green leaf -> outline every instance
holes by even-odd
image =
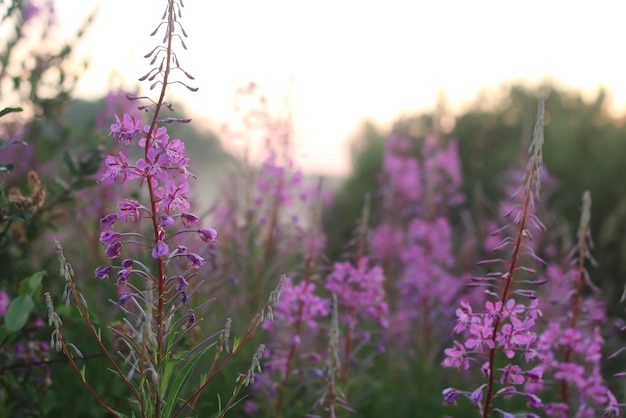
[[[15,332],[23,328],[27,321],[30,314],[34,307],[34,302],[31,296],[18,296],[10,304],[5,316],[5,326],[8,332]]]
[[[78,170],[70,154],[67,151],[63,153],[63,160],[68,168],[70,173],[75,176],[78,176],[79,174]]]
[[[70,190],[70,187],[66,181],[56,176],[55,181],[64,191],[66,191]]]
[[[38,296],[40,292],[40,288],[42,280],[46,273],[45,271],[40,271],[35,273],[30,277],[25,279],[20,282],[19,295],[22,296]]]
[[[237,352],[238,349],[241,342],[241,339],[238,337],[234,337],[233,342],[233,347],[232,352]]]
[[[6,114],[18,112],[22,112],[24,110],[20,107],[14,108],[8,107],[1,110],[0,111],[0,117],[5,116]]]
[[[88,157],[80,160],[79,163],[80,172],[84,175],[89,176],[97,173],[101,166],[102,158],[100,151],[95,149],[90,152]]]
[[[168,365],[176,368],[176,373],[173,374],[169,373],[167,378],[169,382],[160,388],[164,388],[161,395],[165,405],[163,416],[172,416],[174,409],[179,403],[180,397],[187,383],[191,376],[192,372],[196,371],[196,367],[198,362],[211,347],[211,345],[208,345],[188,359],[182,361],[182,355],[179,355],[177,359],[172,359]]]
[[[92,187],[93,187],[99,184],[96,180],[85,178],[81,178],[72,184],[71,188],[75,191]]]

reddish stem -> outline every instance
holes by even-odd
[[[522,215],[513,252],[511,258],[510,264],[502,294],[500,301],[501,303],[500,311],[495,317],[491,339],[495,343],[501,320],[501,316],[499,315],[504,308],[508,297],[520,251],[526,223],[529,213],[530,201],[533,187],[535,183],[536,169],[536,164],[534,163],[530,167],[529,179],[525,196]],[[483,418],[488,418],[489,412],[493,398],[495,367],[495,358],[496,346],[489,351],[488,384],[488,388],[487,395],[485,399],[483,414]]]
[[[574,296],[572,311],[572,317],[570,323],[570,328],[575,329],[577,324],[582,296],[582,292],[584,285],[584,274],[585,244],[587,237],[587,229],[583,228],[580,233],[578,249],[578,262],[576,272],[576,292]],[[567,405],[569,405],[568,384],[566,380],[562,378],[561,383],[561,395],[563,402]],[[570,343],[566,349],[563,360],[564,363],[569,363],[572,355],[572,347]]]

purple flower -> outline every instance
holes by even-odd
[[[122,244],[118,242],[115,243],[111,245],[109,245],[106,249],[105,254],[107,258],[109,258],[113,259],[119,257],[121,253]]]
[[[530,393],[526,393],[525,395],[527,399],[529,406],[533,408],[541,408],[543,407],[541,399],[535,395]]]
[[[356,314],[364,318],[371,318],[377,321],[382,327],[386,327],[388,314],[388,306],[385,300],[384,279],[384,271],[378,266],[368,268],[369,260],[365,257],[360,258],[356,267],[349,262],[336,263],[332,273],[327,277],[325,287],[331,292],[337,294],[341,304],[354,314],[345,316],[346,323],[354,322]]]
[[[459,393],[456,389],[452,388],[447,388],[443,390],[442,394],[444,397],[444,401],[447,405],[448,404],[455,402],[459,394]]]
[[[155,191],[156,196],[160,199],[158,203],[159,208],[163,209],[167,213],[178,210],[185,210],[189,209],[189,203],[185,194],[189,191],[190,187],[188,183],[177,184],[170,180],[166,182],[166,186],[165,190],[160,187]]]
[[[156,245],[153,249],[151,254],[154,259],[157,259],[165,256],[168,254],[169,250],[168,246],[162,241],[158,241]]]
[[[519,366],[515,365],[508,364],[502,369],[502,373],[500,381],[503,384],[509,383],[515,385],[519,385],[523,384],[524,380],[524,376],[522,375],[522,371]]]
[[[482,392],[486,384],[483,384],[472,392],[470,396],[470,398],[471,402],[477,405],[481,403],[483,397],[483,393]]]
[[[217,237],[217,233],[215,229],[211,228],[199,228],[198,230],[198,234],[202,240],[206,242],[215,243],[216,237]]]
[[[187,288],[189,284],[187,280],[182,276],[179,275],[174,278],[177,280],[177,284],[176,291],[178,292],[183,291]]]
[[[23,24],[25,24],[29,21],[41,14],[41,7],[33,3],[33,1],[28,0],[23,2],[22,12],[22,16]]]
[[[167,133],[167,127],[158,127],[154,133],[153,131],[152,137],[154,142],[159,144],[160,147],[167,143],[169,139],[169,135]],[[144,136],[139,140],[139,145],[144,148],[146,144],[146,137],[151,128],[150,125],[145,125],[143,128],[143,132]]]
[[[120,178],[123,184],[128,178],[129,180],[137,176],[129,165],[126,155],[120,150],[117,157],[112,155],[106,156],[105,163],[106,170],[100,181],[106,184],[111,184],[118,178]]]
[[[291,280],[287,279],[284,283],[279,301],[274,310],[274,314],[275,318],[283,320],[289,323],[295,323],[298,319],[311,330],[315,330],[319,327],[318,318],[327,316],[330,311],[330,306],[328,301],[320,297],[315,294],[315,283],[302,281],[295,285],[292,285]],[[264,322],[263,327],[267,328],[271,326],[272,322]]]
[[[110,246],[118,242],[121,236],[121,234],[117,232],[110,230],[106,230],[101,233],[100,238],[100,242],[104,245]]]
[[[99,279],[106,279],[109,277],[108,275],[112,269],[112,266],[108,265],[106,266],[102,266],[98,267],[95,271],[95,277]]]
[[[107,215],[102,218],[101,218],[99,223],[101,228],[104,228],[112,226],[119,218],[117,214],[113,213]]]
[[[119,301],[117,302],[121,305],[128,301],[131,297],[133,295],[129,292],[123,292],[119,297]]]
[[[139,218],[139,209],[145,209],[145,207],[135,200],[130,199],[126,199],[119,203],[118,208],[122,211],[119,215],[119,219],[123,221],[127,221],[136,222]]]
[[[124,280],[124,281],[128,279],[128,278],[132,272],[132,269],[121,269],[118,273],[118,282]]]
[[[205,262],[203,258],[197,254],[193,253],[190,253],[185,256],[190,260],[190,265],[195,268],[200,268],[204,265],[204,261]]]
[[[470,349],[473,349],[479,352],[483,352],[487,348],[492,349],[496,346],[492,339],[493,329],[489,320],[485,320],[486,324],[481,324],[475,323],[470,326],[469,331],[469,338],[465,341],[465,346]]]
[[[446,356],[442,364],[445,367],[455,367],[461,370],[467,370],[470,366],[466,350],[464,346],[460,343],[458,341],[454,341],[455,347],[451,348],[446,348],[444,352]]]
[[[5,290],[1,290],[0,293],[0,317],[4,316],[6,314],[10,301],[10,299],[8,295]]]
[[[583,376],[585,372],[584,368],[580,365],[575,363],[560,363],[557,370],[554,374],[555,379],[562,379],[571,383],[577,383],[582,388],[584,380]]]
[[[188,318],[187,326],[188,328],[192,326],[195,322],[196,321],[196,317],[193,311],[189,311]]]
[[[167,215],[162,215],[160,218],[160,223],[163,228],[166,229],[174,224],[175,221],[174,220],[171,216]]]
[[[118,141],[122,140],[126,141],[127,146],[133,138],[134,139],[142,130],[142,123],[141,119],[137,119],[129,114],[124,114],[122,122],[116,114],[115,116],[117,122],[110,126],[110,135],[112,135],[114,141]]]

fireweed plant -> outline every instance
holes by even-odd
[[[272,111],[262,89],[253,82],[236,91],[234,111],[235,117],[224,129],[224,136],[230,144],[239,144],[243,147],[242,164],[235,164],[220,194],[221,198],[210,211],[212,222],[220,225],[220,250],[216,261],[218,278],[214,285],[218,304],[227,301],[222,308],[233,315],[233,330],[255,308],[270,289],[273,279],[278,272],[287,272],[281,293],[281,298],[273,313],[277,322],[264,323],[264,371],[256,377],[248,398],[244,403],[244,411],[254,416],[267,412],[275,417],[282,410],[293,413],[294,407],[289,399],[294,391],[292,374],[299,375],[304,353],[300,353],[299,346],[291,347],[294,338],[291,318],[295,318],[298,305],[301,301],[306,304],[302,314],[309,319],[303,322],[302,344],[313,351],[317,351],[315,339],[309,340],[316,333],[319,315],[328,316],[328,302],[314,294],[315,283],[311,282],[313,276],[318,276],[318,262],[324,247],[324,237],[310,213],[315,212],[315,203],[319,201],[320,187],[307,185],[295,157],[295,133],[288,110]],[[311,369],[320,369],[321,356],[317,353],[307,359]],[[254,159],[261,160],[257,168],[252,165]],[[282,386],[282,396],[276,391]],[[305,410],[310,410],[312,399]]]
[[[527,288],[542,281],[529,279],[523,275],[536,273],[533,269],[521,265],[522,258],[527,257],[539,263],[543,263],[526,242],[532,238],[533,231],[542,231],[545,227],[534,214],[535,202],[539,197],[542,162],[544,99],[542,95],[539,101],[536,123],[529,151],[530,157],[522,182],[517,194],[522,196],[522,203],[513,207],[509,215],[513,220],[511,224],[504,226],[495,233],[513,230],[514,234],[505,236],[495,249],[500,250],[509,249],[508,257],[484,260],[479,264],[500,265],[505,269],[475,279],[476,285],[484,288],[487,298],[481,312],[475,312],[469,302],[461,302],[461,306],[456,310],[457,322],[454,332],[463,336],[461,341],[455,340],[453,346],[445,350],[444,367],[454,367],[466,371],[473,364],[478,366],[486,381],[470,391],[463,391],[450,387],[443,391],[444,402],[454,403],[460,394],[466,396],[477,409],[480,415],[485,418],[496,412],[505,417],[516,416],[496,406],[496,400],[518,396],[524,397],[531,409],[538,410],[543,406],[539,397],[522,386],[527,380],[541,381],[542,376],[534,368],[524,370],[520,364],[538,360],[536,323],[542,312],[538,308],[537,290]],[[527,417],[538,415],[526,412]]]
[[[324,275],[318,260],[322,247],[315,243],[324,242],[321,238],[309,240],[302,273],[292,275],[283,288],[280,301],[275,310],[275,321],[266,324],[271,338],[268,348],[268,360],[263,374],[258,377],[260,385],[253,388],[264,394],[264,400],[271,405],[259,408],[275,417],[300,411],[310,414],[320,411],[326,416],[334,417],[342,410],[354,412],[354,408],[348,402],[348,388],[363,396],[363,386],[371,370],[367,367],[372,364],[371,346],[378,345],[375,356],[384,351],[377,339],[382,329],[387,328],[388,314],[382,268],[376,265],[371,265],[365,253],[368,205],[366,204],[362,221],[358,231],[355,254],[347,261],[335,263],[330,272]],[[320,235],[320,209],[319,204],[313,217],[314,221],[309,234],[312,238]],[[320,393],[316,401],[309,401],[313,392]],[[259,409],[248,409],[249,413],[259,413]]]
[[[240,286],[235,286],[233,290],[241,288],[247,291],[245,305],[256,308],[268,290],[274,287],[274,278],[278,273],[295,270],[310,239],[302,212],[307,212],[318,194],[317,185],[304,184],[304,176],[295,158],[296,143],[294,130],[289,111],[271,111],[264,91],[253,82],[236,91],[234,109],[235,119],[223,128],[223,136],[229,144],[243,143],[242,159],[243,163],[236,165],[220,191],[220,198],[211,211],[211,218],[214,223],[221,225],[220,237],[222,242],[219,260],[220,272],[232,284],[243,284],[244,278],[255,286],[251,290]],[[256,157],[261,161],[256,168],[251,160]],[[254,149],[252,144],[260,144],[260,149]],[[240,307],[233,307],[236,312]]]
[[[565,272],[557,266],[552,265],[547,268],[548,283],[552,289],[545,293],[556,296],[551,299],[551,318],[543,331],[538,336],[536,350],[543,363],[534,369],[543,378],[526,381],[526,392],[545,395],[544,410],[549,417],[579,417],[584,418],[621,416],[621,410],[614,395],[608,388],[601,375],[601,361],[604,341],[600,333],[600,325],[607,319],[605,307],[595,297],[600,291],[592,282],[586,264],[595,265],[591,252],[593,245],[590,228],[591,210],[591,194],[587,191],[583,194],[581,215],[576,244],[569,255],[570,263]],[[586,289],[592,290],[590,295],[584,294]]]
[[[445,142],[432,134],[421,141],[419,149],[420,158],[416,158],[411,140],[399,134],[392,134],[386,139],[379,194],[383,201],[383,222],[374,229],[371,235],[372,256],[384,267],[386,275],[394,279],[388,282],[388,290],[395,302],[392,307],[390,326],[387,333],[401,345],[412,347],[411,351],[429,359],[423,363],[431,363],[440,351],[442,338],[454,327],[451,323],[447,332],[440,324],[451,316],[450,306],[454,306],[460,293],[465,289],[464,277],[459,277],[453,252],[453,229],[449,218],[450,209],[458,207],[466,199],[460,191],[461,181],[460,166],[456,141]],[[394,288],[389,288],[393,282]]]
[[[366,253],[367,218],[360,226],[357,255],[328,269],[324,262],[325,237],[321,229],[321,202],[323,198],[321,183],[316,187],[307,185],[295,157],[295,135],[288,112],[276,113],[270,111],[266,97],[258,86],[253,83],[237,91],[235,110],[242,120],[229,125],[226,131],[229,143],[243,141],[248,147],[260,140],[262,157],[258,170],[247,165],[249,148],[243,158],[246,164],[236,167],[238,175],[230,177],[218,203],[212,211],[213,221],[220,225],[219,282],[229,283],[221,289],[229,292],[228,309],[240,316],[256,304],[260,294],[267,290],[268,279],[277,271],[288,271],[281,293],[280,301],[274,310],[274,321],[264,323],[264,371],[257,376],[242,411],[251,416],[297,416],[320,411],[331,415],[341,408],[349,409],[343,388],[363,374],[368,359],[361,350],[375,341],[379,328],[387,323],[387,314],[382,269],[370,263]],[[338,303],[331,304],[333,292]]]
[[[181,68],[173,46],[178,41],[186,49],[183,37],[187,36],[179,21],[184,6],[181,0],[168,0],[161,22],[152,34],[162,33],[164,41],[146,55],[154,66],[142,79],[150,82],[150,91],[159,86],[160,92],[157,101],[144,97],[131,97],[150,101],[138,108],[152,115],[148,124],[128,114],[116,117],[109,130],[113,141],[124,148],[105,159],[106,170],[100,181],[105,184],[137,182],[142,192],[138,195],[143,201],[126,198],[117,204],[118,211],[107,214],[100,221],[100,242],[105,248],[105,256],[112,261],[95,269],[95,278],[102,280],[112,280],[117,292],[117,300],[112,302],[122,315],[123,320],[108,327],[115,344],[115,355],[107,346],[102,331],[91,322],[86,301],[78,289],[73,270],[65,258],[60,242],[55,242],[61,267],[60,274],[67,280],[63,296],[66,306],[73,300],[91,335],[95,338],[111,368],[127,389],[130,399],[127,411],[115,411],[102,400],[89,384],[87,370],[79,368],[76,359],[83,355],[78,348],[65,339],[60,318],[54,309],[51,294],[46,294],[50,325],[54,328],[51,341],[55,349],[63,352],[89,392],[104,410],[116,416],[171,417],[191,415],[201,393],[251,337],[278,299],[279,289],[271,293],[270,299],[253,319],[244,334],[230,347],[230,320],[226,320],[226,326],[189,346],[188,342],[201,319],[198,314],[212,299],[193,307],[189,303],[193,293],[205,283],[206,273],[202,272],[206,257],[216,244],[217,233],[214,229],[200,226],[200,218],[191,212],[187,195],[193,176],[182,139],[170,139],[164,124],[190,120],[161,117],[161,112],[173,107],[164,100],[167,88],[176,82],[193,91],[197,90],[174,78],[180,74],[189,79],[194,78]],[[253,381],[264,349],[259,348],[253,357],[251,367],[239,376],[231,398],[223,408],[220,403],[218,415],[222,417],[231,406],[241,389]],[[199,377],[194,373],[200,359],[215,346],[215,354]],[[186,246],[190,236],[205,244],[194,252]],[[139,147],[141,153],[137,159],[132,158],[132,147]],[[197,384],[191,385],[191,379],[199,379]],[[149,253],[149,257],[133,255]]]

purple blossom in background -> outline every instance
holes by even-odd
[[[0,317],[2,317],[6,314],[8,307],[10,303],[10,299],[6,291],[3,289],[4,290],[0,290]]]
[[[325,286],[327,290],[336,294],[340,305],[347,310],[349,314],[339,317],[349,325],[359,317],[365,320],[370,319],[374,320],[383,328],[388,327],[388,308],[385,296],[384,283],[384,274],[382,268],[378,266],[368,269],[369,261],[365,256],[358,260],[356,268],[351,262],[335,263],[332,273],[327,276]]]
[[[42,13],[42,7],[32,0],[24,0],[22,4],[22,17],[23,25],[30,21],[34,19]]]
[[[385,147],[385,153],[383,157],[383,166],[380,175],[380,180],[385,185],[385,189],[384,193],[388,196],[388,203],[399,208],[405,208],[410,205],[416,203],[417,199],[423,192],[422,185],[420,181],[419,168],[417,159],[410,154],[412,147],[409,139],[392,133],[387,139]]]
[[[550,417],[573,416],[585,418],[598,417],[605,411],[620,415],[619,406],[616,410],[615,399],[604,380],[601,373],[602,348],[605,344],[600,332],[600,325],[606,321],[606,308],[596,301],[593,292],[590,296],[583,293],[584,287],[590,287],[596,295],[599,291],[593,284],[585,267],[585,260],[594,261],[591,255],[592,242],[589,227],[591,204],[591,196],[587,191],[583,197],[583,211],[578,232],[578,242],[571,254],[571,262],[567,269],[556,265],[549,265],[546,270],[547,285],[545,289],[545,307],[552,315],[543,332],[539,335],[536,352],[543,360],[543,374],[548,378],[552,377],[559,388],[559,400],[546,403],[546,412]],[[543,385],[532,385],[526,390],[540,393],[548,389]]]
[[[384,200],[384,221],[372,231],[370,238],[372,258],[384,266],[386,274],[392,277],[399,297],[392,308],[391,333],[408,344],[408,340],[419,339],[422,348],[431,350],[430,344],[450,332],[440,325],[433,325],[451,316],[453,303],[462,291],[466,283],[466,277],[453,272],[456,260],[453,254],[453,233],[448,218],[449,208],[457,206],[465,200],[460,190],[461,178],[457,146],[455,141],[444,142],[432,136],[426,138],[419,149],[420,158],[414,155],[412,142],[407,138],[394,133],[387,138],[382,170],[380,174],[382,196]]]
[[[106,96],[103,109],[99,111],[96,117],[96,127],[100,132],[106,129],[110,130],[111,123],[110,122],[111,115],[115,115],[115,122],[119,121],[117,115],[123,115],[128,114],[131,118],[140,119],[141,115],[132,101],[128,100],[128,96],[136,96],[136,92],[131,93],[120,89],[109,90]]]
[[[283,285],[279,302],[274,310],[275,322],[265,322],[263,326],[270,329],[275,323],[294,323],[299,320],[310,330],[315,330],[319,327],[318,320],[329,315],[330,309],[328,300],[321,298],[315,294],[316,285],[312,282],[301,281],[293,286],[291,279],[286,279]],[[301,317],[298,316],[301,311]]]

